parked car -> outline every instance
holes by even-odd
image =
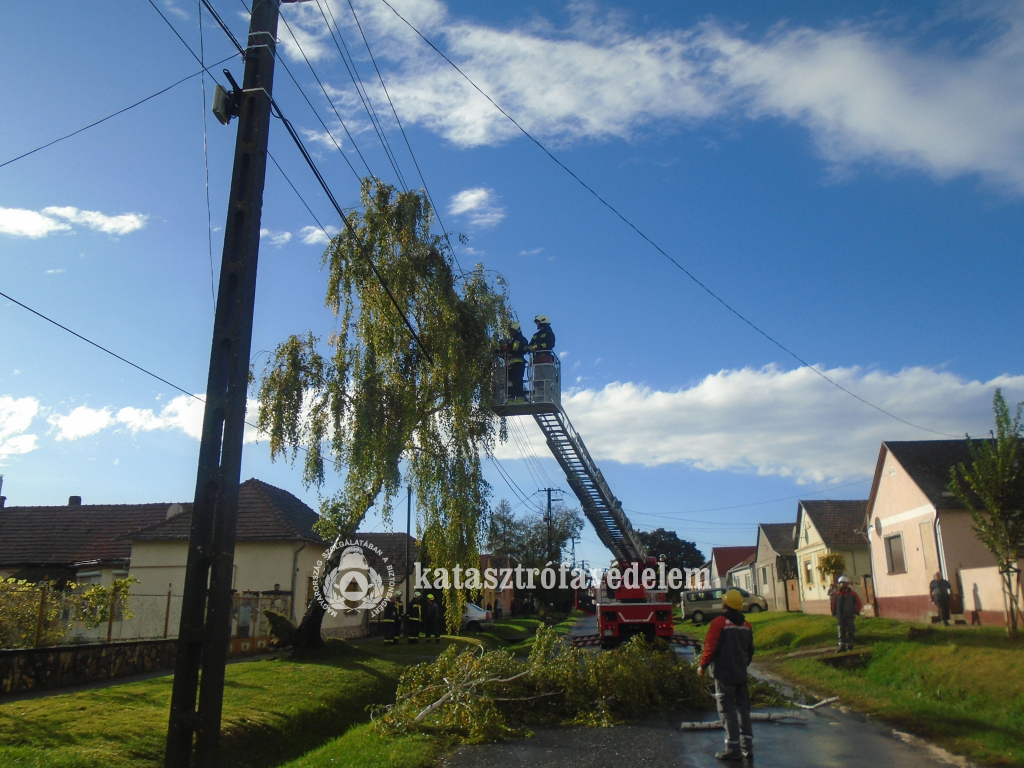
[[[467,603],[462,616],[461,627],[462,631],[478,632],[484,629],[490,629],[493,625],[492,613],[475,604]]]
[[[712,618],[724,612],[723,598],[728,589],[724,588],[713,589],[688,591],[682,593],[681,608],[683,619],[690,619],[697,624],[703,623],[708,618]],[[768,604],[764,598],[737,587],[733,587],[743,596],[743,604],[742,611],[754,613],[768,610]]]

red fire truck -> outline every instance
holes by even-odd
[[[595,587],[598,628],[602,647],[608,648],[627,641],[635,635],[642,635],[651,641],[660,638],[670,640],[674,633],[672,605],[665,590],[660,591],[658,565],[653,557],[647,557],[642,565],[638,562],[615,564],[603,574],[601,583]],[[653,585],[652,589],[644,588],[645,576],[647,585]]]

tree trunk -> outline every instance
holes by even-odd
[[[1001,573],[1003,584],[1004,605],[1006,609],[1006,625],[1008,637],[1012,639],[1016,639],[1018,632],[1019,608],[1019,592],[1017,588],[1017,573],[1015,568],[1009,566],[1006,571]]]
[[[322,622],[326,611],[317,599],[312,599],[308,605],[301,621],[295,632],[294,649],[298,651],[323,648],[325,644],[321,632]]]

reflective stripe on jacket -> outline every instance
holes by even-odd
[[[550,350],[554,348],[555,344],[555,336],[549,324],[541,324],[529,343],[529,351],[535,351]]]

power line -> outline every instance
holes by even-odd
[[[205,178],[205,197],[208,227],[207,231],[211,295],[215,313],[216,309],[216,296],[214,266],[212,250],[212,219],[210,199],[209,180],[208,147],[208,132],[206,108],[205,71],[200,76],[201,84],[202,102],[201,109],[203,121],[203,147]],[[202,63],[205,59],[203,30],[202,23],[202,7],[197,14],[199,26],[200,57]]]
[[[330,15],[338,34],[336,38],[329,22],[323,12],[323,8],[317,0],[317,4],[325,23],[345,66],[367,114],[374,129],[403,189],[408,189],[395,155],[386,136],[385,132],[362,80],[357,67],[334,15],[329,3],[327,3],[327,11]],[[348,56],[347,60],[341,49],[342,44]],[[339,46],[339,37],[341,42]]]
[[[392,292],[363,243],[359,239],[353,226],[337,201],[322,175],[291,123],[284,115],[276,101],[270,97],[272,112],[283,124],[341,219],[353,240],[358,243],[361,251],[375,277],[396,309],[419,349],[429,363],[433,364],[433,358],[426,349],[411,322]],[[153,2],[149,0],[151,4],[194,58],[199,59],[197,55]],[[226,25],[218,15],[214,18],[233,41],[234,39]],[[342,154],[352,171],[359,178],[347,157]],[[276,58],[284,64],[283,59],[275,53]],[[285,69],[291,74],[285,63]],[[299,91],[305,97],[300,86]],[[297,81],[292,78],[298,88]]]
[[[201,402],[206,402],[193,393],[169,381],[149,370],[137,364],[65,326],[40,312],[17,300],[5,293],[0,292],[1,296],[46,321],[52,324],[124,363],[188,396]]]
[[[404,324],[412,336],[417,346],[429,363],[433,364],[433,358],[426,349],[411,322],[392,292],[387,282],[383,277],[364,244],[359,238],[353,226],[337,201],[318,168],[288,119],[284,116],[276,102],[271,97],[271,104],[276,117],[280,119],[330,201],[344,224],[354,242],[358,244],[363,255],[379,283],[398,312]]]
[[[182,78],[168,86],[134,103],[76,130],[1,163],[0,168],[4,167],[17,161],[81,133],[126,112],[163,94],[181,84],[208,70],[205,67],[199,71]],[[238,54],[234,54],[210,66],[218,66],[234,58]]]
[[[297,38],[291,28],[284,14],[281,14],[281,18],[284,22],[295,44],[321,89],[324,95],[344,130],[357,154],[363,162],[368,174],[373,176],[365,159],[331,98],[301,46]],[[342,151],[340,146],[335,143],[339,150]]]
[[[695,284],[727,310],[774,345],[838,389],[873,409],[908,426],[933,434],[955,438],[959,436],[934,430],[915,424],[892,413],[852,392],[813,366],[792,350],[773,337],[737,310],[670,255],[651,238],[561,161],[536,138],[524,128],[489,95],[484,91],[445,54],[397,11],[387,0],[381,0],[391,11],[451,66],[479,93],[485,98],[525,136],[580,185],[638,235],[669,261]]]
[[[805,498],[809,496],[864,484],[866,480],[862,480],[846,484],[807,492],[798,495],[783,497],[762,501],[722,507],[688,510],[684,510],[675,514],[694,514],[704,512],[712,512],[736,509],[778,502]],[[631,513],[655,517],[660,517],[694,523],[705,523],[717,525],[748,525],[745,523],[724,523],[696,520],[689,520],[673,516],[652,514],[629,509]]]
[[[440,216],[439,210],[431,195],[423,174],[392,100],[384,82],[383,78],[357,15],[352,1],[348,0],[348,4],[351,10],[354,19],[390,107],[421,181],[425,193],[429,201],[444,235],[445,240],[459,269],[463,271],[451,244],[449,236]]]

